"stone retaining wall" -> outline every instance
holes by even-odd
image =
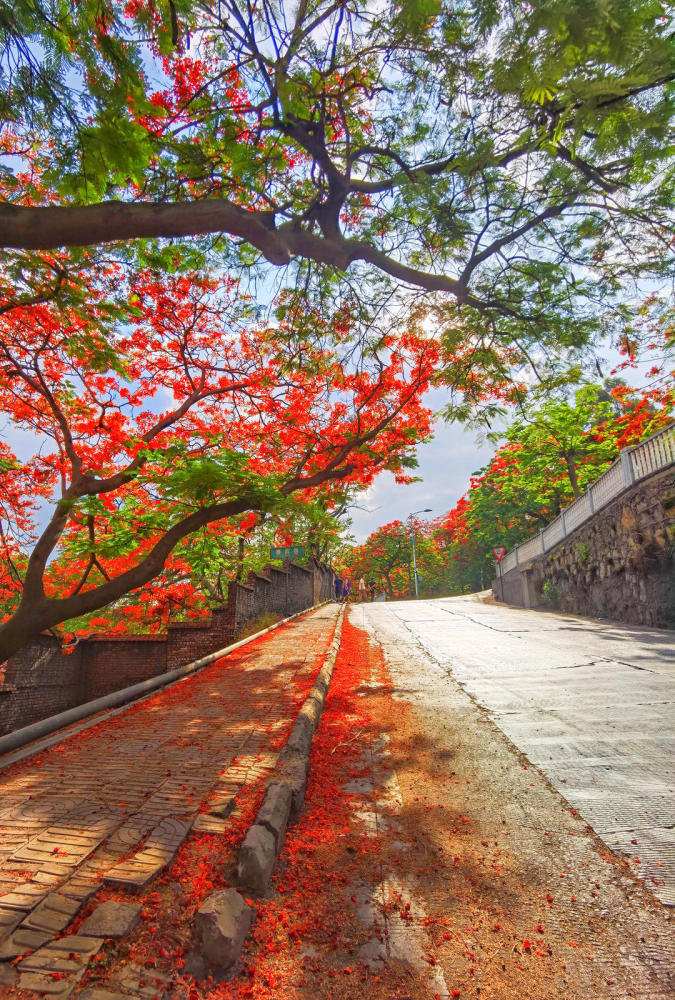
[[[568,612],[647,626],[675,628],[675,468],[671,466],[630,488],[546,554],[511,570],[493,582],[493,593],[497,599],[520,607],[547,607]]]
[[[267,612],[286,617],[333,597],[333,574],[329,567],[314,562],[307,567],[287,562],[282,568],[269,566],[260,574],[250,574],[246,582],[229,584],[227,604],[213,610],[210,618],[171,624],[166,634],[117,636],[98,635],[79,641],[73,653],[63,654],[58,640],[46,634],[37,637],[8,660],[0,686],[0,736],[89,701],[176,668],[224,647],[235,640],[249,623]]]

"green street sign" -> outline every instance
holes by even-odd
[[[270,548],[270,559],[281,559],[288,558],[292,559],[297,558],[303,558],[305,555],[305,547],[300,545],[295,546],[275,547]]]

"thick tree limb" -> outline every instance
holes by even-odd
[[[0,246],[22,249],[48,249],[63,246],[82,246],[143,237],[174,237],[222,232],[240,237],[258,248],[273,265],[282,266],[289,262],[288,250],[275,232],[272,213],[249,212],[223,199],[206,199],[201,201],[157,204],[148,202],[104,202],[87,206],[24,207],[5,204],[0,206]]]
[[[429,291],[445,291],[455,295],[462,301],[472,301],[465,287],[448,275],[428,273],[402,264],[366,242],[347,239],[337,233],[330,238],[309,232],[288,221],[275,230],[272,212],[249,212],[221,199],[206,199],[198,202],[169,204],[105,202],[89,206],[30,208],[6,205],[0,206],[0,246],[17,248],[46,249],[64,245],[86,245],[144,237],[168,237],[224,232],[243,239],[261,251],[270,263],[280,266],[288,264],[292,256],[297,255],[344,270],[355,260],[370,263],[397,279]]]

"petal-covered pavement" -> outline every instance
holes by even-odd
[[[258,913],[241,961],[229,981],[193,980],[185,969],[194,912],[211,891],[231,885],[235,855],[302,697],[307,693],[333,635],[337,609],[330,605],[257,641],[195,677],[80,736],[4,771],[3,819],[8,841],[2,855],[6,913],[22,913],[23,934],[52,923],[47,944],[31,944],[22,960],[0,962],[7,983],[3,997],[74,996],[81,1000],[398,1000],[629,1000],[670,1000],[675,993],[670,912],[635,876],[625,858],[613,854],[574,809],[387,607],[351,606],[344,622],[335,673],[314,742],[304,811],[289,833],[267,896],[250,902]],[[125,905],[115,914],[125,931],[96,921],[102,900]]]
[[[277,754],[322,663],[332,635],[336,612],[330,605],[283,626],[169,688],[59,744],[0,771],[0,981],[13,997],[18,990],[45,991],[54,996],[68,996],[103,948],[103,940],[81,935],[69,942],[68,937],[94,901],[114,895],[136,899],[167,869],[184,842],[228,837],[254,805],[266,776],[275,769]],[[134,990],[144,973],[133,970],[128,980]],[[70,943],[65,959],[60,941]]]
[[[614,856],[538,770],[528,762],[453,679],[443,675],[406,630],[383,619],[382,610],[367,605],[350,608],[331,692],[315,743],[305,814],[291,834],[276,881],[276,893],[262,906],[249,956],[249,980],[216,996],[309,999],[435,1000],[455,997],[479,1000],[628,1000],[667,1000],[674,995],[673,940],[668,909],[646,890],[620,856]]]

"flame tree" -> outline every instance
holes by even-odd
[[[324,321],[301,302],[302,322],[287,320],[270,327],[255,325],[231,278],[130,270],[98,260],[91,273],[82,267],[75,278],[69,260],[67,283],[78,281],[71,294],[88,305],[69,308],[67,294],[56,300],[17,303],[0,317],[0,406],[18,428],[33,433],[36,453],[22,460],[5,445],[2,456],[2,555],[5,620],[0,629],[3,659],[39,631],[102,607],[158,577],[178,542],[214,523],[236,519],[242,531],[256,512],[282,511],[292,496],[311,501],[320,489],[325,501],[348,484],[367,484],[385,467],[405,477],[415,442],[428,433],[430,414],[420,403],[437,359],[436,343],[402,332],[355,351],[344,313]],[[126,284],[127,315],[117,316],[106,301],[106,286]],[[38,500],[53,502],[46,522],[38,530]]]

